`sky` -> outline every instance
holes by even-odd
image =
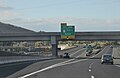
[[[21,27],[32,30],[37,32],[41,31],[50,32],[60,32],[61,28],[60,23],[65,22],[69,25],[75,26],[75,30],[76,32],[85,31],[120,31],[120,0],[0,0],[0,22],[11,24],[16,26]]]

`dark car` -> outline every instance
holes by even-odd
[[[112,54],[104,54],[101,59],[101,64],[105,63],[109,63],[113,64],[113,59]]]
[[[91,56],[92,52],[92,50],[88,50],[86,53],[86,56]]]
[[[64,53],[63,56],[63,58],[70,58],[69,53]]]
[[[88,52],[87,51],[86,56],[90,56],[92,54]]]

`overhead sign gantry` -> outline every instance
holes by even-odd
[[[75,26],[67,26],[67,23],[61,23],[61,39],[75,39]]]

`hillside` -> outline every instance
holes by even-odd
[[[2,23],[0,21],[0,33],[33,33],[35,31],[33,31],[19,27],[13,25]]]

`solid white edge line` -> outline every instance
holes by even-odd
[[[116,65],[114,66],[120,67],[120,65]]]
[[[82,61],[88,60],[89,59],[84,59],[76,61],[75,61],[72,60],[76,60],[75,59],[71,59],[60,63],[55,64],[42,69],[34,72],[32,73],[27,74],[23,76],[17,78],[25,78],[30,76],[41,72],[49,69],[61,66],[70,64],[75,63]],[[84,49],[82,49],[80,50],[79,49],[76,53],[80,51]],[[102,50],[103,51],[105,48]],[[74,61],[72,62],[69,61]],[[92,56],[91,58],[93,58]]]
[[[44,71],[47,70],[57,67],[70,64],[75,63],[82,61],[89,60],[87,59],[82,59],[84,60],[73,61],[75,62],[64,63],[60,62],[62,63],[55,64],[42,69],[31,73],[27,74],[23,76],[17,78],[25,78],[30,76]]]
[[[81,51],[85,49],[81,49],[69,55],[72,56]]]
[[[107,48],[106,46],[102,51],[95,55],[89,58],[93,58],[97,56]]]

